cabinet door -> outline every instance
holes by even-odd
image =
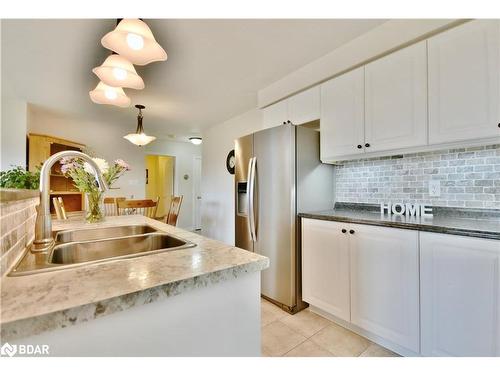
[[[470,22],[438,35],[428,40],[429,76],[429,140],[431,144],[447,142],[500,136],[500,73],[500,57],[499,53],[500,39],[500,22],[496,20],[481,20]]]
[[[500,241],[431,233],[420,233],[421,269],[421,324],[422,354],[426,356],[500,356]]]
[[[288,120],[288,104],[287,100],[284,100],[267,107],[263,109],[263,122],[264,128],[269,128],[281,125]]]
[[[316,120],[320,118],[320,90],[319,85],[291,97],[288,100],[288,118],[295,126]]]
[[[419,353],[419,268],[418,245],[418,232],[414,231],[361,225],[349,225],[355,233],[349,235],[351,262],[351,322],[373,333],[415,352]]]
[[[307,219],[302,219],[302,278],[303,300],[347,321],[350,320],[349,273],[349,255],[347,234],[341,233],[347,224],[326,221]]]
[[[364,68],[359,68],[331,80],[321,85],[321,110],[320,133],[320,143],[321,161],[326,162],[336,161],[336,157],[364,153]]]
[[[28,166],[30,171],[35,171],[37,167],[41,167],[45,161],[49,158],[51,154],[50,149],[51,144],[50,140],[46,137],[41,135],[29,135],[29,157]]]
[[[365,134],[366,152],[387,150],[427,145],[427,69],[426,42],[424,41],[389,55],[366,65],[365,70],[365,99],[366,103],[365,128]]]

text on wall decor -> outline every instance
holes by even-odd
[[[433,216],[432,211],[432,207],[423,204],[401,203],[380,203],[380,211],[381,215],[387,214],[392,215],[419,216],[425,217],[429,217]]]

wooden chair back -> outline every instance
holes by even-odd
[[[159,196],[154,200],[149,199],[141,200],[125,200],[117,202],[118,215],[131,215],[138,214],[146,216],[150,218],[155,218],[159,200]]]
[[[64,203],[62,199],[62,197],[53,197],[53,203],[56,216],[58,220],[67,220],[66,209],[65,211]]]
[[[104,200],[104,207],[105,215],[108,216],[117,216],[118,214],[118,209],[117,202],[126,200],[126,197],[105,197]]]
[[[174,196],[172,197],[170,206],[168,214],[166,218],[166,223],[170,225],[176,226],[181,206],[183,198],[182,194],[181,196]]]

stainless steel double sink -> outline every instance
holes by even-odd
[[[101,228],[69,230],[54,232],[55,246],[46,253],[33,253],[29,251],[14,268],[8,276],[16,276],[57,270],[65,268],[81,266],[86,264],[147,255],[160,252],[171,251],[197,246],[194,243],[160,231],[148,225],[130,225],[126,226],[103,227]]]

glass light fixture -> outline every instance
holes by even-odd
[[[125,139],[138,146],[143,146],[148,144],[156,139],[156,137],[146,135],[143,128],[142,122],[143,118],[142,111],[145,107],[145,106],[139,104],[135,106],[139,111],[137,118],[138,122],[137,128],[135,133],[131,133],[124,136]]]
[[[132,63],[136,65],[146,65],[152,62],[159,61],[163,61],[167,59],[167,55],[165,51],[156,41],[150,29],[146,23],[138,19],[123,19],[118,24],[114,30],[108,33],[102,38],[101,42],[104,47],[113,51],[124,57]]]
[[[200,137],[189,137],[189,141],[193,144],[196,145],[200,145],[202,142],[202,138]]]
[[[103,82],[99,82],[95,89],[89,92],[89,96],[94,103],[100,104],[104,104],[113,105],[121,107],[126,107],[130,106],[131,100],[125,93],[121,87],[114,87],[107,85]]]
[[[106,58],[102,65],[91,70],[99,77],[102,82],[109,86],[116,87],[124,87],[136,89],[143,89],[145,86],[143,80],[137,73],[133,65],[125,57],[115,54],[113,54]]]

